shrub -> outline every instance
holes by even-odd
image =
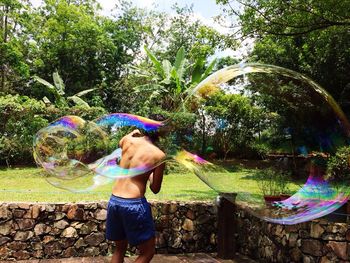
[[[257,181],[259,189],[260,189],[264,196],[270,195],[273,196],[288,192],[288,184],[290,176],[290,174],[285,172],[278,171],[271,168],[261,170],[257,172]]]
[[[349,181],[350,179],[350,148],[349,146],[345,146],[340,148],[339,148],[334,156],[330,157],[327,163],[327,171],[328,179],[332,180],[343,181]]]

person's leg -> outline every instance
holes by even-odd
[[[111,263],[122,263],[124,262],[124,258],[127,247],[127,241],[125,240],[121,240],[119,241],[115,241],[116,245],[116,248],[113,254],[111,261]]]
[[[138,247],[140,254],[136,260],[135,259],[135,263],[149,263],[153,257],[155,253],[155,239],[154,237],[146,241],[139,245],[138,246]]]

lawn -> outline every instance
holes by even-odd
[[[74,193],[54,187],[47,182],[42,176],[38,168],[17,168],[13,169],[0,169],[0,201],[4,202],[9,201],[51,202],[70,202],[91,201],[108,200],[111,193],[111,189],[112,185],[106,185],[93,191],[81,193]],[[149,190],[147,191],[146,196],[149,200],[177,200],[181,201],[208,200],[214,200],[217,195],[217,193],[209,187],[194,174],[185,172],[186,173],[172,173],[165,175],[161,191],[156,195]],[[261,194],[256,181],[252,175],[252,170],[246,169],[240,169],[233,172],[229,172],[222,175],[211,181],[216,189],[223,191],[246,192],[253,194]]]
[[[40,170],[36,168],[17,168],[13,169],[0,169],[0,202],[13,201],[50,202],[67,202],[90,201],[108,200],[111,193],[111,189],[112,185],[107,185],[93,191],[84,193],[74,193],[54,187],[48,183],[40,174]],[[174,173],[165,176],[161,191],[155,196],[149,189],[145,196],[150,200],[214,200],[217,194],[197,177],[193,174],[187,173],[182,174],[178,173]]]

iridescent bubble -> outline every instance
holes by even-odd
[[[186,102],[187,107],[198,113],[198,118],[191,136],[197,136],[197,143],[202,144],[202,154],[209,156],[203,149],[211,148],[211,154],[226,160],[227,172],[223,171],[222,166],[202,161],[196,157],[191,158],[183,156],[177,159],[191,170],[209,186],[220,193],[237,193],[236,202],[257,216],[271,222],[286,224],[293,224],[307,221],[326,215],[342,206],[349,198],[349,178],[335,173],[331,165],[333,158],[341,147],[348,147],[350,128],[349,122],[340,108],[331,96],[315,82],[301,74],[287,69],[270,65],[254,64],[240,64],[225,68],[214,73],[192,90]],[[268,195],[274,195],[273,201],[268,201]],[[244,167],[236,164],[242,162]],[[288,194],[286,198],[281,195]],[[349,161],[344,166],[348,167]]]
[[[140,175],[153,169],[160,164],[155,164],[151,166],[144,165],[127,169],[120,167],[120,163],[122,152],[119,146],[120,139],[133,129],[137,128],[142,130],[150,132],[159,128],[162,124],[156,121],[134,115],[121,113],[113,113],[90,122],[86,121],[76,116],[64,116],[38,132],[34,139],[33,151],[35,161],[48,173],[46,177],[47,181],[54,186],[75,192],[88,191],[105,184],[112,182],[116,179]]]

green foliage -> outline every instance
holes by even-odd
[[[275,170],[271,168],[267,168],[267,169],[257,171],[256,174],[257,183],[260,190],[264,196],[274,196],[287,193],[288,191],[288,185],[290,178],[290,174],[286,172],[283,172]]]
[[[335,155],[330,157],[327,162],[327,171],[328,179],[335,181],[338,181],[343,183],[345,182],[349,182],[350,180],[350,148],[349,146],[345,146],[338,149]]]
[[[0,96],[0,110],[2,113],[0,116],[0,164],[4,164],[8,165],[15,164],[29,164],[33,163],[32,152],[33,137],[37,132],[40,129],[47,126],[48,124],[56,119],[65,115],[75,115],[80,116],[86,120],[92,120],[106,113],[103,108],[95,107],[89,107],[89,108],[78,106],[70,108],[67,107],[58,109],[52,106],[46,107],[44,103],[30,98],[26,96],[12,95],[7,95],[5,96]]]
[[[255,39],[254,49],[248,60],[281,66],[304,73],[322,85],[336,99],[342,104],[344,110],[349,112],[349,89],[350,77],[349,73],[350,57],[350,34],[348,33],[350,24],[348,13],[350,6],[350,1],[341,1],[336,4],[333,0],[315,1],[308,1],[298,0],[294,1],[274,0],[270,1],[262,0],[244,0],[239,2],[242,6],[241,10],[233,8],[227,8],[236,1],[216,0],[219,4],[223,5],[224,10],[223,15],[232,20],[234,25],[239,25],[241,29],[240,35],[244,38],[251,37]]]
[[[35,79],[42,84],[47,88],[49,92],[53,94],[55,99],[55,105],[58,107],[67,107],[68,105],[68,101],[72,101],[77,105],[81,107],[90,108],[89,104],[82,99],[80,97],[85,95],[95,90],[94,88],[81,91],[76,94],[72,96],[65,97],[66,93],[65,92],[65,85],[62,79],[58,73],[59,72],[54,72],[53,75],[54,85],[51,84],[45,80],[35,75]],[[50,102],[45,96],[45,103],[50,103]]]
[[[178,110],[180,105],[183,105],[184,98],[188,95],[187,92],[211,73],[216,63],[215,58],[205,69],[204,60],[203,58],[198,58],[195,63],[190,64],[188,58],[187,60],[185,50],[182,46],[177,52],[175,61],[173,65],[166,59],[159,61],[153,53],[146,46],[145,48],[146,54],[151,61],[154,68],[148,68],[141,67],[133,68],[136,70],[138,77],[146,77],[147,83],[136,87],[135,90],[137,94],[143,93],[148,95],[148,99],[144,103],[144,111],[151,110],[153,106],[157,106],[165,110],[172,111]]]
[[[239,151],[243,149],[248,149],[255,139],[255,135],[259,133],[261,128],[259,124],[264,118],[264,110],[251,104],[253,103],[247,98],[239,94],[225,94],[218,92],[205,101],[204,111],[215,121],[215,133],[213,136],[213,143],[214,151],[226,158],[231,153]]]
[[[0,98],[0,111],[2,112],[0,122],[0,163],[5,163],[8,165],[14,162],[21,164],[30,162],[32,159],[31,148],[32,150],[33,135],[41,128],[47,125],[48,121],[43,116],[45,112],[45,106],[43,102],[36,101],[35,99],[30,99],[29,97],[16,95],[14,96],[8,95]]]

